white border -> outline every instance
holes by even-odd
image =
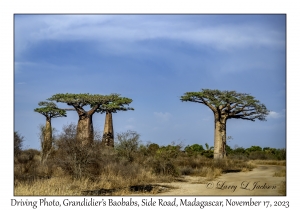
[[[287,166],[288,170],[287,175],[287,197],[255,197],[254,200],[290,200],[290,209],[294,209],[298,206],[296,189],[299,189],[299,182],[296,177],[299,173],[298,155],[299,151],[295,148],[300,141],[296,132],[299,128],[298,112],[297,112],[299,96],[298,86],[299,56],[299,30],[300,20],[299,7],[296,1],[260,0],[243,1],[237,0],[213,0],[209,1],[191,0],[172,0],[168,1],[156,0],[147,1],[137,0],[115,0],[105,1],[97,0],[75,1],[77,0],[69,1],[55,0],[51,1],[29,0],[17,0],[11,1],[5,0],[1,0],[0,5],[1,15],[0,19],[1,29],[0,37],[1,47],[0,53],[1,67],[0,74],[1,108],[0,106],[1,113],[4,118],[0,121],[2,150],[0,159],[1,163],[1,187],[0,194],[1,198],[0,205],[4,209],[11,209],[10,201],[13,197],[13,159],[12,155],[13,147],[13,43],[13,22],[14,14],[27,13],[91,13],[133,13],[164,14],[168,13],[177,14],[189,13],[202,14],[204,13],[223,14],[233,13],[238,14],[250,14],[257,13],[261,14],[272,13],[287,14],[287,122]],[[218,198],[225,200],[225,197],[203,197],[206,200],[218,200]],[[247,200],[247,197],[235,197],[236,200]],[[61,200],[66,197],[60,197],[57,199]],[[25,196],[20,198],[26,200]]]

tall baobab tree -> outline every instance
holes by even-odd
[[[114,147],[114,137],[113,124],[112,113],[117,113],[115,112],[121,111],[134,110],[134,109],[130,107],[125,107],[128,106],[132,101],[132,99],[126,98],[116,94],[112,97],[110,98],[111,100],[107,103],[101,105],[97,111],[97,112],[102,113],[106,113],[104,129],[102,141],[104,145]]]
[[[70,106],[72,106],[77,113],[79,117],[78,123],[77,126],[77,134],[76,136],[78,140],[82,142],[83,145],[87,144],[92,142],[94,137],[94,132],[92,118],[93,114],[97,111],[102,104],[106,104],[110,101],[116,96],[116,94],[106,95],[94,94],[94,95],[86,93],[87,94],[77,94],[67,93],[63,94],[59,93],[61,94],[56,94],[54,95],[50,98],[47,100],[54,101],[64,103],[65,103]],[[90,110],[85,111],[84,107],[86,106],[90,106]],[[70,109],[65,109],[68,110],[72,110]]]
[[[207,89],[203,89],[199,92],[187,92],[181,97],[181,101],[187,101],[194,102],[206,105],[208,107],[213,111],[215,124],[214,135],[214,159],[220,159],[226,157],[226,123],[228,119],[240,119],[254,121],[257,119],[262,121],[266,121],[266,117],[269,113],[265,105],[261,103],[252,96],[248,94],[244,93],[238,93],[235,91],[224,91]]]
[[[43,139],[41,143],[42,143],[42,162],[44,162],[47,158],[51,150],[53,142],[52,136],[52,132],[51,119],[53,118],[62,117],[66,117],[66,111],[57,107],[55,103],[51,102],[43,101],[38,103],[38,105],[42,107],[34,109],[34,111],[39,113],[45,116],[46,118],[46,124],[44,128],[43,126],[42,133]]]

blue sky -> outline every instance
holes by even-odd
[[[139,133],[144,143],[153,142],[162,145],[182,142],[185,146],[196,143],[213,145],[214,123],[212,111],[206,106],[190,102],[181,102],[180,98],[185,92],[199,91],[203,88],[226,90],[232,90],[253,95],[271,111],[265,122],[232,119],[227,121],[227,135],[234,137],[228,144],[232,147],[238,146],[247,147],[254,145],[265,147],[286,148],[286,15],[281,15],[14,15],[14,130],[19,132],[25,138],[24,147],[40,149],[40,142],[38,136],[38,126],[45,123],[45,117],[33,111],[38,106],[38,102],[46,99],[57,93],[79,93],[102,94],[118,93],[133,100],[131,106],[136,110],[117,113],[113,115],[115,133],[133,130]],[[68,118],[56,118],[52,120],[53,127],[60,131],[64,124],[77,123],[78,117],[75,112],[68,112]],[[94,114],[93,119],[95,130],[103,131],[105,115]],[[67,104],[58,104],[59,107],[68,108]]]

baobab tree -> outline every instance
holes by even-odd
[[[113,124],[112,113],[117,113],[115,112],[121,111],[134,110],[134,109],[130,107],[125,107],[128,106],[132,101],[133,100],[125,97],[120,97],[120,95],[116,94],[110,98],[111,100],[107,103],[101,105],[97,111],[97,112],[102,113],[106,113],[105,120],[104,130],[102,140],[103,145],[114,147],[114,137]]]
[[[116,94],[107,95],[93,94],[95,95],[87,94],[73,94],[69,93],[63,94],[54,94],[51,98],[47,100],[65,103],[68,105],[73,107],[73,108],[77,113],[79,117],[77,128],[77,134],[76,136],[77,140],[81,141],[83,145],[93,142],[94,134],[93,124],[92,119],[93,114],[97,111],[102,104],[106,104],[114,98]],[[83,106],[90,106],[90,110],[86,111]],[[67,110],[73,110],[71,109],[64,109]]]
[[[42,133],[43,139],[41,143],[42,143],[42,159],[41,157],[42,162],[44,162],[49,154],[51,150],[53,142],[52,137],[52,132],[51,119],[53,118],[62,117],[66,117],[66,111],[57,107],[55,103],[51,102],[43,101],[38,103],[38,105],[42,107],[34,109],[34,111],[39,113],[45,116],[46,118],[46,124],[42,129]]]
[[[240,119],[254,121],[257,119],[261,121],[266,121],[266,117],[269,113],[265,105],[261,103],[252,96],[248,94],[244,93],[238,93],[235,91],[223,91],[217,90],[203,89],[199,92],[187,92],[181,97],[180,101],[187,101],[194,102],[206,105],[213,111],[215,128],[214,129],[214,159],[221,159],[226,157],[226,123],[228,119]]]

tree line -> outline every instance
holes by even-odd
[[[245,148],[237,146],[234,148],[232,148],[228,145],[227,144],[225,149],[227,156],[229,156],[234,159],[246,159],[244,160],[250,159],[271,160],[285,160],[286,158],[286,151],[285,149],[281,149],[269,147],[252,146],[248,148]],[[187,155],[192,156],[202,155],[208,158],[213,158],[214,154],[213,147],[209,147],[207,143],[206,143],[204,148],[202,145],[197,144],[189,145],[184,148],[184,151]]]

